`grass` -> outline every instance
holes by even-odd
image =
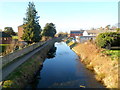
[[[0,53],[4,52],[6,47],[11,44],[0,44]]]
[[[7,77],[3,83],[3,87],[2,85],[3,89],[6,88],[14,88],[12,87],[17,88],[21,88],[21,86],[19,86],[21,82],[22,83],[24,84],[24,83],[29,81],[26,79],[29,79],[34,76],[35,72],[36,72],[36,68],[39,68],[40,64],[41,66],[41,61],[38,60],[40,57],[38,52],[37,54],[33,56],[26,61],[18,67],[11,73],[10,73],[9,77],[8,75]],[[21,57],[19,58],[21,58],[25,56],[25,55]],[[32,70],[30,70],[31,67]]]
[[[120,50],[108,50],[104,49],[102,52],[102,53],[107,55],[111,57],[112,60],[120,58],[120,53],[119,55],[120,51]]]
[[[0,46],[7,46],[11,44],[9,44],[0,44]]]
[[[14,87],[15,88],[19,88],[23,87],[26,83],[30,82],[31,79],[32,81],[32,77],[33,79],[35,72],[36,74],[36,70],[37,72],[39,68],[43,62],[42,58],[40,62],[39,59],[42,57],[38,54],[41,54],[39,52],[37,53],[22,64],[13,71],[6,79],[3,83],[3,89],[6,88],[10,88]],[[24,56],[20,57],[21,58]]]
[[[96,47],[97,46],[89,42],[87,43],[81,43],[74,47],[73,49],[81,58],[81,62],[83,62],[86,66],[88,69],[93,70],[96,75],[96,79],[101,82],[105,84],[104,85],[108,88],[116,88],[118,84],[118,78],[117,80],[118,76],[118,57],[120,57],[120,55],[118,55],[120,52],[120,50],[111,50],[103,49]]]
[[[12,36],[12,39],[18,39],[18,36]]]

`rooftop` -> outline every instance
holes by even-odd
[[[87,33],[92,33],[97,34],[107,32],[116,32],[116,30],[86,30]]]

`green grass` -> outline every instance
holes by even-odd
[[[112,60],[117,59],[119,59],[120,57],[120,50],[105,50],[107,49],[104,50],[101,52],[111,57]]]
[[[0,44],[0,46],[7,46],[11,44],[9,44]]]
[[[12,36],[12,39],[18,39],[18,36]]]
[[[4,52],[7,46],[11,44],[0,44],[0,53]]]

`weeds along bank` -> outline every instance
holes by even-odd
[[[93,44],[89,42],[86,43],[73,45],[75,43],[71,42],[66,43],[71,47],[72,45],[72,49],[75,53],[76,51],[76,54],[80,56],[81,60],[80,58],[81,62],[82,62],[87,66],[85,67],[91,70],[95,73],[95,78],[99,81],[103,83],[107,88],[118,88],[118,58],[115,58],[114,60],[110,58],[111,57],[103,53],[101,53],[103,50],[97,47]]]
[[[49,51],[53,46],[55,42],[51,42],[53,43],[49,43],[49,45],[48,45],[43,48],[38,52],[32,56],[25,62],[13,71],[5,80],[2,84],[2,88],[24,88],[27,84],[32,82],[33,81],[36,74],[39,70],[40,69],[42,68],[42,65],[44,61],[47,56],[47,54]]]

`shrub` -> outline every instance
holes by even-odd
[[[102,48],[106,48],[108,45],[113,46],[119,46],[120,44],[120,34],[117,32],[105,32],[107,33],[102,33],[97,36],[96,38],[96,42],[97,46],[101,47]]]

